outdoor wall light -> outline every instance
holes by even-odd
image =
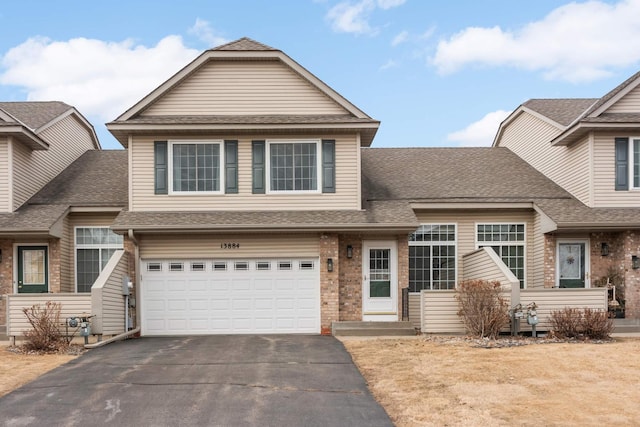
[[[332,258],[328,258],[327,261],[327,271],[329,272],[333,272],[333,260]]]
[[[640,267],[640,258],[637,257],[639,256],[633,255],[631,256],[632,264],[632,269],[639,269]]]
[[[348,259],[351,259],[353,256],[353,246],[351,245],[347,245],[346,250],[346,255]]]
[[[604,243],[601,243],[601,255],[604,256],[608,256],[609,254],[609,246],[606,242],[602,242]]]

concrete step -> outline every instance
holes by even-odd
[[[614,333],[640,333],[640,319],[614,319]]]
[[[335,336],[405,336],[416,335],[416,332],[411,322],[374,322],[352,321],[345,321],[343,322],[334,322],[332,325],[332,334]]]

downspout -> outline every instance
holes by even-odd
[[[84,345],[84,348],[91,349],[101,347],[107,344],[128,338],[137,334],[141,331],[140,322],[140,310],[139,312],[136,302],[136,328],[115,336],[106,340]],[[135,287],[135,291],[136,299],[138,299],[140,294],[140,280],[139,251],[139,242],[135,237],[132,229],[128,229],[128,236],[134,245],[134,262],[136,274]],[[128,323],[128,319],[124,320]]]
[[[135,310],[136,316],[135,314],[136,328],[134,329],[140,330],[141,322],[141,316],[139,308],[140,298],[141,293],[140,290],[140,285],[141,275],[140,268],[141,268],[139,260],[140,256],[139,251],[139,243],[134,234],[133,229],[128,229],[128,236],[134,245],[134,252],[135,278],[135,295],[136,299]]]

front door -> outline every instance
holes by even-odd
[[[559,240],[557,248],[557,285],[561,288],[582,288],[589,287],[589,256],[588,252],[589,244],[587,240]]]
[[[363,321],[398,321],[398,293],[397,270],[397,245],[395,241],[365,241],[363,245]]]
[[[21,246],[17,247],[18,269],[17,279],[18,293],[44,293],[48,292],[48,261],[47,253],[48,248],[45,246]]]

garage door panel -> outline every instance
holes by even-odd
[[[320,333],[320,306],[318,260],[301,262],[293,260],[258,260],[224,261],[213,260],[159,261],[142,261],[142,329],[144,335],[168,335],[230,333]],[[151,270],[149,263],[155,264]]]

